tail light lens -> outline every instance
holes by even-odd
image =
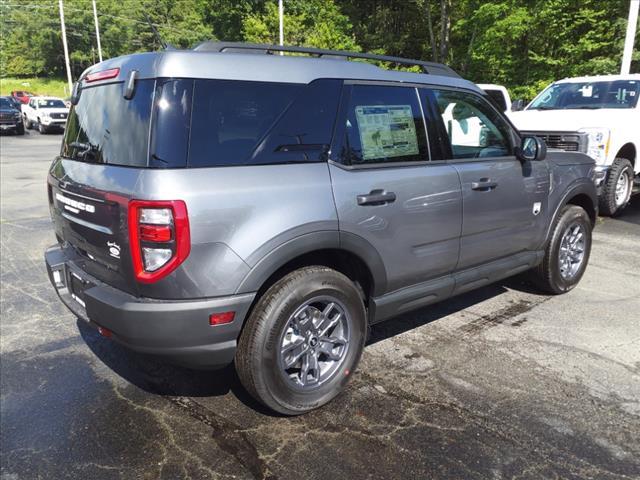
[[[129,202],[128,213],[129,237],[135,278],[142,283],[153,283],[165,277],[177,268],[189,256],[191,243],[189,224],[186,204],[182,201],[149,201],[133,200]]]

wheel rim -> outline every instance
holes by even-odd
[[[340,301],[329,296],[321,296],[309,300],[299,307],[289,318],[280,336],[278,355],[278,360],[280,371],[290,385],[299,390],[308,390],[317,388],[327,382],[343,364],[348,348],[350,339],[349,318],[345,307]]]
[[[616,206],[619,207],[626,203],[629,191],[629,183],[630,185],[628,170],[624,170],[620,175],[617,181],[615,191],[615,198]]]
[[[584,261],[586,244],[586,232],[583,226],[578,223],[572,223],[565,231],[562,237],[560,245],[558,262],[561,276],[566,280],[571,280],[577,275]]]

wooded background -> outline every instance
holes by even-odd
[[[465,77],[479,83],[499,83],[508,86],[515,96],[530,99],[544,86],[553,80],[576,75],[618,73],[621,62],[629,0],[285,0],[285,44],[371,52],[445,62]],[[139,51],[156,50],[160,48],[143,14],[148,14],[165,41],[177,47],[190,47],[199,41],[211,39],[274,43],[278,41],[277,0],[97,0],[103,56],[107,58]],[[65,77],[57,0],[0,0],[0,77]],[[69,47],[74,79],[98,59],[91,0],[64,0]],[[637,36],[632,72],[640,71],[640,30]]]

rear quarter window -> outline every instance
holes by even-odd
[[[191,129],[188,160],[188,167],[204,167],[248,164],[251,155],[259,143],[287,108],[304,86],[295,84],[237,81],[207,80],[195,80],[193,90],[193,99],[191,121]]]

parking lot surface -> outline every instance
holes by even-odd
[[[231,368],[215,372],[189,371],[125,350],[76,320],[58,300],[46,276],[42,251],[55,242],[48,214],[45,183],[47,167],[59,148],[61,136],[30,133],[24,137],[0,137],[1,218],[1,480],[87,478],[97,479],[314,478],[452,478],[456,479],[519,478],[607,479],[640,478],[640,197],[617,219],[600,219],[595,232],[591,262],[580,285],[566,296],[542,296],[522,279],[511,279],[375,326],[359,367],[347,391],[326,407],[299,418],[275,417],[253,402],[243,390]]]

